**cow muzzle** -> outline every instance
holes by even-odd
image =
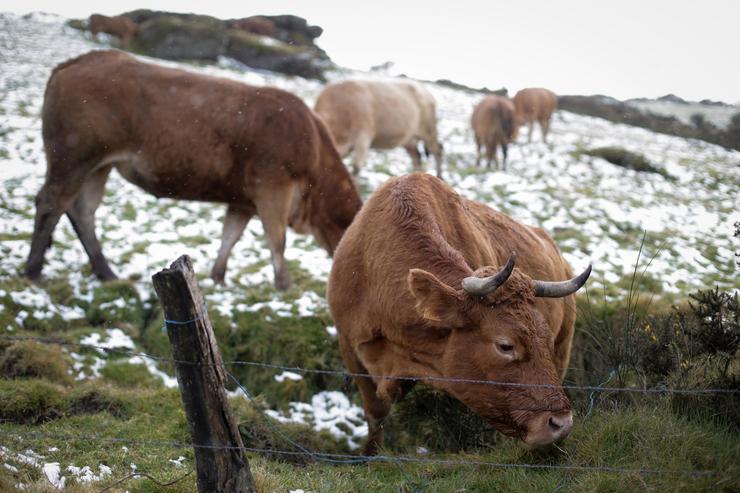
[[[557,412],[548,412],[541,413],[533,418],[527,425],[527,432],[523,439],[524,443],[532,448],[545,446],[563,439],[570,433],[573,423],[573,415],[571,411]]]

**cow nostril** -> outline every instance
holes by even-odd
[[[557,421],[555,417],[550,417],[548,421],[549,426],[554,430],[552,431],[559,431],[563,426],[562,424]]]

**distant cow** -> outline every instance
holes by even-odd
[[[517,128],[515,121],[515,107],[510,99],[495,95],[488,95],[475,108],[471,119],[471,123],[475,138],[477,153],[476,166],[480,166],[481,154],[481,146],[485,147],[488,168],[490,169],[492,160],[496,163],[498,169],[497,147],[501,146],[503,157],[503,167],[505,171],[509,143],[516,138]]]
[[[516,110],[517,121],[521,125],[525,123],[529,125],[528,141],[531,142],[534,123],[538,122],[541,129],[543,142],[546,142],[547,135],[549,131],[551,117],[557,106],[557,97],[552,91],[542,88],[526,88],[517,92],[513,99]]]
[[[549,235],[540,228],[526,226],[482,204],[462,198],[441,180],[421,172],[388,180],[368,200],[338,245],[328,284],[328,301],[338,331],[341,354],[349,372],[372,375],[354,378],[360,389],[370,432],[365,452],[372,453],[382,444],[382,423],[394,402],[402,398],[416,380],[450,393],[501,431],[534,446],[551,443],[567,435],[572,425],[571,404],[560,386],[569,362],[575,317],[575,291],[584,284],[590,273],[590,267],[576,278]],[[483,380],[514,384],[478,383]]]
[[[436,105],[433,96],[421,84],[410,81],[387,81],[352,80],[327,85],[316,100],[315,109],[328,125],[335,139],[340,154],[345,157],[354,150],[353,173],[357,175],[363,165],[369,148],[380,149],[390,149],[401,146],[410,154],[415,169],[421,169],[421,157],[418,147],[419,142],[423,143],[425,155],[433,154],[435,158],[437,175],[441,176],[442,149],[437,139]]]
[[[136,35],[138,31],[138,26],[134,21],[127,17],[123,16],[116,16],[110,17],[98,14],[94,14],[89,17],[89,28],[94,39],[97,40],[97,35],[102,32],[118,37],[121,41],[123,47],[129,47],[131,41]]]
[[[282,90],[255,86],[141,62],[123,52],[95,51],[58,65],[48,80],[42,114],[42,128],[48,168],[45,182],[36,199],[36,216],[31,248],[25,272],[29,278],[39,278],[46,249],[50,246],[52,233],[61,215],[66,213],[91,260],[94,273],[103,280],[116,278],[104,257],[94,229],[94,214],[103,196],[105,183],[114,166],[124,178],[157,197],[227,203],[228,207],[223,228],[223,241],[211,276],[217,281],[223,281],[228,257],[252,215],[260,216],[272,255],[276,287],[286,289],[291,281],[283,255],[287,225],[299,232],[312,232],[319,243],[331,253],[362,204],[357,191],[333,144],[328,128],[299,98]]]
[[[261,16],[252,16],[247,18],[237,19],[230,21],[230,25],[232,28],[239,29],[249,32],[265,36],[273,37],[273,38],[277,36],[277,29],[273,21]]]

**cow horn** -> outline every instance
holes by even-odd
[[[480,296],[484,296],[494,291],[508,279],[514,268],[517,256],[515,252],[512,252],[505,266],[495,275],[483,278],[474,277],[474,276],[464,278],[462,282],[462,288],[467,292],[473,295]]]
[[[574,293],[583,286],[591,274],[592,267],[590,264],[581,274],[574,278],[569,280],[558,282],[550,282],[535,280],[534,283],[535,297],[546,297],[555,298],[564,297]]]

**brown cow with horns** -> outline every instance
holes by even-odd
[[[389,180],[370,197],[337,247],[328,287],[328,301],[338,330],[340,350],[348,370],[373,376],[355,378],[361,392],[369,430],[366,453],[373,454],[382,443],[382,422],[394,401],[401,399],[417,380],[452,394],[506,435],[517,436],[531,446],[546,445],[567,436],[573,423],[570,403],[561,386],[570,356],[575,317],[575,292],[587,281],[591,267],[575,278],[550,236],[542,229],[525,226],[482,204],[462,198],[440,179],[424,174],[416,173]],[[481,381],[506,382],[514,385],[491,384]]]
[[[229,254],[252,216],[260,216],[272,255],[276,287],[287,290],[291,280],[283,254],[287,225],[299,232],[310,232],[331,254],[362,204],[358,192],[337,152],[330,133],[321,120],[297,97],[279,89],[249,86],[242,83],[144,63],[122,52],[97,50],[56,66],[47,85],[42,114],[42,129],[47,159],[47,178],[36,199],[36,215],[31,247],[25,273],[31,279],[40,277],[45,254],[60,216],[66,213],[91,260],[94,273],[102,279],[115,279],[95,234],[94,219],[110,171],[115,167],[125,179],[158,197],[227,203],[228,207],[223,228],[223,241],[211,276],[222,282]]]

